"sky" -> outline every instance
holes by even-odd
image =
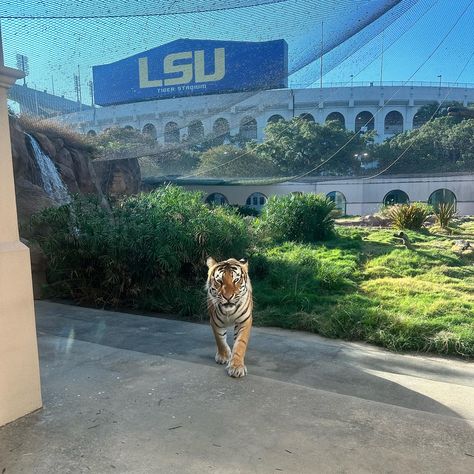
[[[182,37],[194,38],[261,41],[270,39],[285,38],[289,44],[290,67],[294,73],[290,77],[290,85],[297,87],[319,86],[320,51],[330,48],[323,56],[323,85],[338,81],[349,85],[352,74],[354,83],[361,81],[422,81],[438,83],[440,74],[443,82],[461,82],[474,83],[474,58],[469,59],[474,50],[474,0],[331,0],[281,0],[276,3],[228,10],[182,14],[178,15],[81,19],[1,19],[6,65],[15,67],[17,53],[28,55],[30,73],[27,79],[29,85],[44,90],[75,99],[73,74],[80,72],[84,103],[89,100],[87,83],[91,78],[91,66],[112,62]],[[357,25],[367,23],[370,16],[384,13],[379,19],[357,33]],[[125,0],[102,2],[103,5],[131,5]],[[343,36],[348,40],[332,49]],[[236,3],[221,0],[220,5]],[[118,9],[107,12],[120,14]],[[162,4],[176,4],[162,0]],[[24,0],[33,5],[35,0]],[[184,2],[192,6],[193,2],[188,0]]]

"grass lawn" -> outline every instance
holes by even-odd
[[[413,249],[406,248],[394,238],[392,229],[337,227],[338,238],[315,245],[287,243],[257,251],[251,260],[253,282],[256,305],[255,324],[313,331],[324,336],[366,341],[398,351],[420,351],[474,357],[474,251],[459,252],[454,249],[453,242],[460,239],[474,240],[474,220],[459,225],[452,235],[439,232],[407,232],[413,244]]]

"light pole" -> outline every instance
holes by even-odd
[[[354,75],[352,74],[350,75],[351,81],[351,88],[353,88],[353,81]]]
[[[441,93],[441,86],[442,76],[441,74],[437,76],[439,79],[439,93]]]

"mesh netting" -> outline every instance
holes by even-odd
[[[288,46],[288,64],[283,81],[288,84],[288,101],[292,99],[292,89],[316,88],[331,85],[320,80],[343,64],[350,64],[351,78],[344,76],[341,86],[349,86],[365,68],[380,60],[383,52],[414,26],[437,3],[430,0],[242,0],[224,1],[186,0],[182,1],[130,0],[97,2],[93,0],[73,1],[46,0],[30,1],[4,1],[0,6],[0,13],[6,65],[26,69],[26,79],[13,88],[10,97],[22,111],[41,119],[52,117],[74,125],[88,123],[87,128],[99,130],[98,121],[101,111],[94,102],[92,67],[119,61],[181,38],[257,42],[284,40]],[[256,89],[216,95],[211,101],[198,108],[195,96],[188,101],[175,99],[179,120],[171,119],[165,124],[174,123],[181,139],[186,134],[186,146],[197,148],[205,135],[199,130],[190,141],[192,127],[199,122],[213,124],[212,137],[228,138],[243,131],[214,126],[224,113],[254,107],[249,115],[280,106],[283,92],[265,93]],[[157,142],[166,142],[166,127],[164,122],[151,133]],[[129,116],[135,117],[141,102],[129,104]],[[338,89],[324,96],[324,101],[337,100]],[[138,127],[143,131],[154,121],[145,119]],[[137,149],[131,155],[153,155]],[[318,95],[315,91],[312,101],[316,103]],[[155,108],[159,112],[162,105],[156,103]],[[126,124],[119,121],[118,126]]]

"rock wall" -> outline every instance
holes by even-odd
[[[46,272],[47,264],[46,259],[39,246],[31,243],[27,224],[33,214],[46,208],[58,206],[58,203],[51,199],[44,189],[40,170],[36,161],[30,142],[25,132],[34,137],[43,151],[51,158],[70,194],[97,195],[107,205],[105,195],[114,196],[133,194],[139,192],[141,179],[139,164],[137,159],[131,159],[116,161],[108,161],[92,160],[91,152],[84,149],[79,149],[66,145],[64,140],[58,136],[50,137],[36,131],[24,130],[15,118],[11,116],[10,123],[10,128],[17,208],[21,235],[25,243],[29,246],[32,263],[33,282],[35,298],[40,298],[42,285],[46,282]]]

